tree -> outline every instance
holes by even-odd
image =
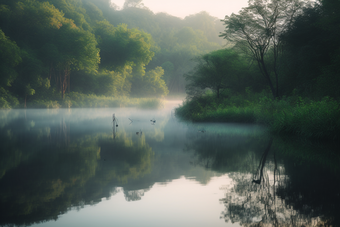
[[[196,57],[197,65],[192,71],[183,76],[190,83],[186,86],[188,97],[192,97],[200,95],[204,89],[209,88],[213,90],[216,94],[219,99],[220,95],[220,91],[227,88],[235,88],[239,74],[241,73],[242,63],[238,54],[234,51],[230,49],[223,49],[221,50],[215,51],[197,58]]]
[[[24,101],[24,106],[26,109],[26,104],[29,99],[28,95],[31,96],[38,92],[35,91],[41,91],[45,88],[49,89],[50,81],[48,78],[42,76],[45,72],[45,68],[42,61],[38,59],[34,51],[26,47],[26,49],[21,49],[21,54],[22,62],[18,65],[17,70],[18,75],[16,79],[10,89],[20,100],[20,101]],[[44,96],[42,93],[40,97]]]
[[[0,81],[0,86],[7,87],[7,86],[11,86],[12,83],[15,79],[17,75],[15,68],[22,60],[20,54],[20,49],[15,42],[14,42],[7,37],[4,32],[0,29],[0,76],[1,74]]]
[[[25,101],[24,106],[26,109],[26,105],[27,95],[30,95],[31,96],[35,94],[35,91],[30,85],[29,83],[25,88],[24,92],[25,94]]]
[[[225,17],[223,21],[226,27],[224,32],[220,36],[230,41],[244,47],[246,52],[250,52],[251,57],[256,61],[272,92],[274,98],[279,98],[279,90],[278,59],[280,54],[282,53],[279,35],[289,27],[293,22],[295,16],[301,12],[305,3],[300,0],[249,0],[249,6],[242,9],[238,15],[234,14]],[[273,50],[273,71],[275,79],[275,87],[274,85],[271,73],[268,68],[265,58],[269,50]]]
[[[130,7],[139,8],[144,8],[144,3],[143,5],[142,0],[125,0],[123,8],[125,9]]]
[[[151,60],[154,54],[150,49],[153,43],[151,35],[139,30],[135,29],[128,29],[126,24],[122,24],[115,27],[108,22],[109,21],[104,20],[97,23],[95,34],[98,40],[100,51],[101,60],[100,67],[102,69],[115,70],[118,68],[124,67],[126,65],[133,65],[134,70],[144,73],[144,68]]]
[[[166,96],[169,92],[165,82],[162,77],[164,73],[164,71],[161,67],[157,67],[153,70],[149,70],[151,71],[146,72],[144,76],[134,78],[133,82],[132,83],[132,89],[133,95],[139,96]]]
[[[222,45],[224,40],[220,37],[219,36],[220,31],[223,31],[224,27],[220,20],[220,19],[217,18],[212,16],[208,13],[204,11],[202,11],[202,12],[185,17],[184,21],[183,21],[185,25],[190,27],[196,29],[202,30],[210,42],[214,42],[219,44]]]
[[[77,27],[86,30],[90,30],[92,29],[89,24],[85,19],[86,14],[86,10],[83,7],[83,5],[82,0],[48,0],[49,3],[55,7],[60,11],[64,13],[64,17],[73,20]],[[37,0],[43,2],[46,0]]]
[[[100,60],[99,54],[99,50],[100,49],[96,48],[97,42],[94,35],[88,31],[85,31],[76,27],[73,27],[72,24],[65,24],[60,29],[55,36],[55,43],[60,57],[58,61],[54,63],[55,75],[57,79],[57,84],[59,84],[62,95],[62,99],[68,87],[70,92],[70,72],[73,70],[77,71],[80,70],[84,70],[90,72],[94,72],[97,70],[98,64]]]

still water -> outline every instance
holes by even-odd
[[[133,108],[92,109],[20,110],[0,111],[0,226],[158,226],[337,226],[339,222],[340,204],[339,167],[340,159],[336,152],[339,147],[284,138],[274,138],[268,135],[263,127],[253,125],[231,124],[196,124],[179,121],[174,114],[174,109],[181,102],[167,101],[161,110],[144,110]]]

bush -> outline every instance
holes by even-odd
[[[0,87],[0,109],[9,109],[15,107],[19,105],[19,102],[17,98],[13,96],[6,90],[2,87]]]
[[[340,109],[339,103],[327,97],[320,101],[315,101],[303,102],[303,100],[293,106],[287,103],[280,105],[282,101],[278,102],[278,106],[272,113],[272,119],[264,123],[270,126],[270,130],[274,133],[281,134],[293,134],[307,138],[314,139],[339,139],[340,125]]]

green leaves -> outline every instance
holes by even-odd
[[[56,63],[62,64],[63,69],[67,64],[74,70],[84,70],[90,72],[96,72],[97,68],[100,61],[99,53],[99,49],[96,48],[97,42],[94,35],[88,31],[85,31],[73,26],[72,24],[65,24],[56,35],[55,43],[61,56],[61,61]]]
[[[165,82],[162,77],[164,73],[164,71],[161,67],[157,67],[154,69],[149,71],[143,76],[134,78],[133,82],[132,83],[132,95],[139,97],[144,96],[148,97],[150,96],[161,97],[166,96],[169,92]]]
[[[0,76],[1,74],[0,81],[0,86],[11,86],[12,83],[16,77],[16,72],[14,69],[15,65],[16,66],[21,62],[20,49],[16,44],[16,43],[12,41],[7,37],[6,37],[4,33],[0,28]]]
[[[245,75],[243,72],[245,66],[246,68],[244,59],[241,59],[238,53],[230,49],[223,49],[221,50],[215,51],[197,58],[196,60],[198,64],[192,71],[185,75],[186,79],[189,83],[187,87],[187,92],[190,97],[201,95],[204,89],[208,88],[213,90],[219,98],[220,90],[228,88],[237,90],[243,85],[239,84],[244,79],[240,79]],[[201,89],[201,92],[198,90]]]
[[[35,94],[35,90],[31,88],[31,87],[30,84],[26,85],[25,90],[25,94],[28,95],[34,95]]]
[[[115,27],[108,22],[109,21],[104,20],[97,23],[95,32],[96,36],[99,41],[100,54],[101,58],[101,62],[100,66],[104,69],[114,70],[118,67],[121,67],[132,62],[134,63],[134,69],[138,72],[144,74],[144,66],[148,64],[151,60],[154,55],[154,53],[150,50],[152,45],[152,39],[151,35],[139,30],[135,29],[128,29],[126,24],[122,24],[117,27]]]

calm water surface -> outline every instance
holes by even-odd
[[[179,121],[174,115],[174,109],[180,102],[168,101],[161,110],[144,110],[133,108],[99,109],[19,110],[0,111],[0,226],[169,226],[337,226],[339,222],[340,205],[339,167],[340,159],[334,146],[281,138],[273,138],[267,134],[264,128],[254,125],[228,124],[196,124]],[[115,122],[111,117],[115,113]]]

